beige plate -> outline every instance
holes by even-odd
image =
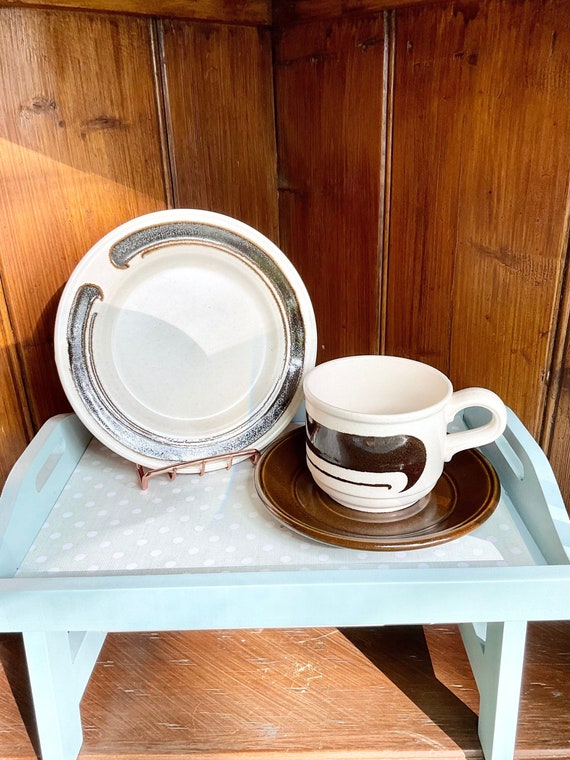
[[[283,436],[266,449],[257,465],[255,479],[258,494],[270,512],[288,527],[309,537],[327,543],[351,548],[384,551],[425,547],[454,539],[472,530],[490,516],[498,504],[500,493],[500,485],[496,473],[485,457],[475,450],[469,450],[458,453],[446,464],[442,475],[432,492],[415,504],[402,510],[384,515],[353,510],[337,503],[316,485],[305,465],[305,428],[299,428]]]

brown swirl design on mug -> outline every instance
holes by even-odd
[[[427,455],[424,443],[416,437],[405,434],[381,437],[373,436],[363,436],[339,432],[328,428],[315,421],[307,414],[307,443],[311,451],[320,459],[335,466],[360,472],[385,473],[405,473],[408,482],[401,492],[409,490],[420,478],[425,468]],[[377,483],[375,484],[365,484],[392,489],[389,483]],[[328,477],[336,477],[327,472]]]

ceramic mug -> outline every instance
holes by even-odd
[[[444,464],[457,452],[490,443],[500,436],[506,427],[506,408],[501,399],[489,389],[473,387],[454,392],[450,380],[438,370],[424,363],[399,357],[380,355],[364,355],[340,358],[319,365],[307,373],[304,380],[306,415],[306,454],[308,468],[317,485],[342,505],[359,510],[378,512],[392,511],[408,507],[424,497],[433,489],[442,473]],[[491,420],[476,428],[448,433],[447,426],[458,412],[469,407],[483,407],[491,413]]]

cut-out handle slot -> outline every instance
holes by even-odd
[[[64,446],[62,444],[53,450],[52,450],[38,470],[35,479],[35,486],[37,493],[41,493],[43,489],[46,485],[61,459],[64,452]]]
[[[495,443],[505,461],[512,471],[516,478],[521,482],[525,476],[525,471],[523,463],[505,436],[503,435],[498,438]]]

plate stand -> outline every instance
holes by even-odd
[[[225,467],[228,471],[236,461],[240,462],[249,458],[254,466],[260,458],[260,452],[256,449],[248,449],[226,454],[222,454],[184,462],[174,465],[168,465],[163,467],[152,469],[148,469],[139,464],[136,465],[137,472],[142,490],[147,490],[149,479],[158,475],[166,474],[172,481],[179,471],[183,471],[190,468],[198,468],[197,471],[200,476],[204,475],[209,464],[217,462],[227,462]]]

